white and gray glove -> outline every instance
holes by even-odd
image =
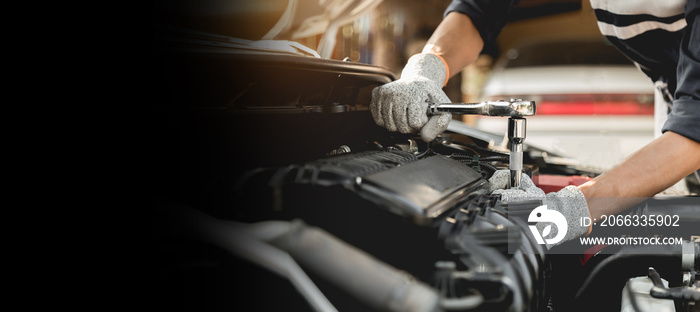
[[[589,230],[588,226],[582,226],[581,218],[590,216],[586,200],[582,192],[575,186],[567,186],[559,191],[546,194],[532,182],[529,176],[524,174],[519,189],[509,189],[510,177],[510,170],[497,170],[489,180],[491,194],[501,194],[501,200],[506,203],[538,199],[547,207],[541,206],[533,210],[530,214],[528,221],[537,222],[536,227],[542,237],[536,237],[539,243],[545,243],[547,249],[587,234]]]
[[[428,118],[427,113],[428,105],[427,101],[435,103],[447,103],[451,102],[442,89],[448,74],[448,68],[441,58],[433,54],[416,54],[410,58],[403,70],[400,79],[373,89],[370,109],[376,124],[392,131],[398,131],[402,133],[411,133],[420,131],[421,137],[424,141],[429,142],[446,130],[451,118],[451,114],[445,113],[435,115]]]

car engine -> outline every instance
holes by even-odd
[[[397,78],[381,67],[279,52],[244,49],[230,38],[159,27],[155,32],[153,81],[157,100],[147,109],[149,173],[146,181],[152,195],[155,226],[155,289],[160,307],[182,310],[212,310],[431,311],[454,310],[499,311],[647,311],[661,307],[682,311],[698,311],[700,294],[697,269],[700,265],[700,207],[696,196],[653,197],[623,213],[636,216],[675,215],[683,226],[667,234],[640,228],[641,236],[668,235],[683,237],[683,243],[669,247],[598,245],[559,255],[538,244],[528,228],[527,215],[542,202],[504,203],[490,191],[488,179],[496,170],[509,168],[509,153],[494,146],[504,136],[479,132],[462,124],[427,144],[416,135],[389,132],[375,125],[368,109],[372,89]],[[594,177],[600,173],[576,166],[553,153],[526,146],[523,169],[539,187],[550,191]],[[605,228],[594,227],[593,235],[605,236]]]

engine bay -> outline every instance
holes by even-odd
[[[413,311],[436,310],[514,311],[619,311],[658,301],[679,311],[698,310],[698,267],[700,263],[700,210],[696,196],[653,197],[626,211],[624,215],[677,215],[685,230],[672,234],[683,238],[683,243],[667,248],[632,246],[598,245],[565,254],[553,254],[537,242],[528,229],[527,214],[542,203],[528,202],[507,205],[489,191],[488,179],[496,170],[509,168],[509,153],[492,146],[502,135],[450,130],[433,142],[425,143],[415,134],[391,133],[373,123],[368,107],[371,89],[396,78],[384,69],[362,64],[285,55],[244,53],[224,46],[217,37],[196,37],[197,47],[174,40],[172,32],[161,32],[163,42],[154,52],[156,59],[153,81],[157,83],[158,99],[148,110],[150,160],[148,181],[153,197],[157,250],[155,259],[158,300],[166,307],[181,310],[270,310]],[[537,185],[550,191],[593,178],[599,174],[558,159],[556,154],[526,147],[522,167]],[[605,228],[594,227],[594,235],[606,236]],[[640,293],[628,289],[651,288]],[[661,235],[650,231],[638,235]]]

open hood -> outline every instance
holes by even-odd
[[[208,0],[204,1],[184,0],[177,1],[158,0],[154,2],[154,23],[165,24],[246,40],[245,44],[251,44],[267,48],[274,47],[289,50],[293,40],[313,36],[322,35],[317,49],[318,57],[330,58],[335,45],[337,32],[340,27],[356,19],[376,7],[383,0],[248,0],[240,1]],[[266,41],[262,43],[254,42],[259,40],[274,40],[279,42]],[[301,53],[308,56],[308,50]],[[290,49],[298,50],[297,46]]]

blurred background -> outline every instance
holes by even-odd
[[[508,22],[495,43],[486,46],[476,62],[453,76],[444,90],[453,102],[475,102],[516,98],[536,100],[539,114],[528,119],[527,143],[570,157],[591,168],[602,170],[608,169],[653,139],[653,84],[647,77],[605,40],[598,30],[593,10],[587,0],[524,0],[507,16]],[[234,1],[212,0],[193,1],[181,0],[154,0],[154,19],[168,19],[169,23],[181,21],[200,30],[248,40],[284,40],[300,44],[318,52],[320,57],[382,66],[399,75],[408,58],[422,49],[425,43],[442,19],[448,0],[296,0]],[[494,133],[505,133],[507,122],[500,117],[454,117],[469,125]],[[494,146],[504,145],[506,141],[493,142]]]

